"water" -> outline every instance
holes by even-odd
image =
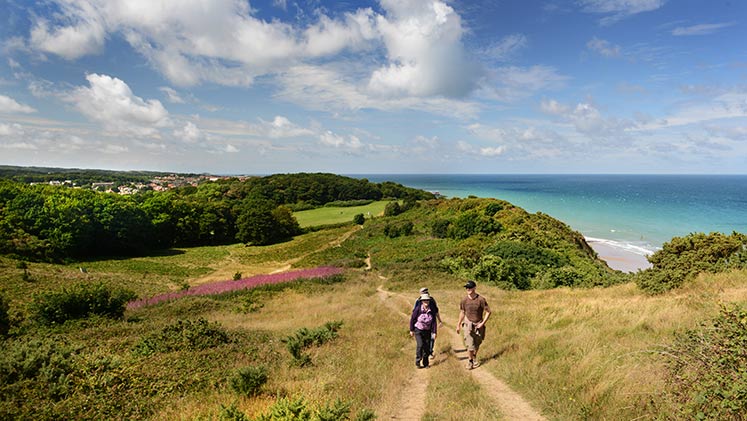
[[[411,187],[439,193],[448,197],[466,197],[470,195],[503,199],[532,212],[542,211],[566,223],[589,239],[641,255],[647,255],[658,249],[673,237],[686,235],[693,232],[747,232],[747,175],[448,175],[378,174],[374,175],[354,175],[373,182],[392,181]]]

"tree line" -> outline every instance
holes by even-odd
[[[366,180],[321,173],[299,173],[256,177],[245,180],[229,179],[178,188],[163,192],[152,191],[127,196],[59,186],[25,184],[9,180],[0,180],[0,254],[12,255],[24,259],[54,261],[116,255],[139,255],[154,250],[176,247],[229,244],[237,241],[257,245],[269,244],[285,240],[302,232],[288,205],[303,203],[312,206],[321,206],[328,202],[366,199],[377,200],[387,197],[402,199],[422,199],[432,197],[430,193],[389,182],[373,184]]]

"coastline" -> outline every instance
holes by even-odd
[[[628,249],[613,245],[611,241],[589,237],[585,237],[587,242],[597,253],[599,258],[607,262],[608,266],[613,269],[628,273],[632,273],[652,267],[651,263],[646,258],[647,255],[646,250],[637,247],[635,252]]]

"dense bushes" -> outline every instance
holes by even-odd
[[[79,284],[61,291],[43,293],[35,296],[30,308],[33,317],[43,325],[61,324],[69,320],[83,318],[93,315],[98,315],[113,318],[121,318],[124,313],[126,303],[137,297],[134,292],[119,288],[111,288],[101,283],[96,284]]]
[[[183,350],[200,350],[219,346],[230,342],[230,338],[224,329],[217,323],[209,323],[205,318],[200,318],[195,321],[185,320],[179,320],[175,323],[167,326],[160,331],[149,335],[143,338],[134,348],[134,353],[147,356],[154,353],[178,351]]]
[[[694,330],[690,330],[678,336],[672,346],[662,354],[668,358],[668,374],[667,381],[671,395],[683,419],[743,419],[747,411],[747,310],[736,306],[729,308],[724,307],[716,319]]]
[[[747,267],[747,235],[734,232],[730,235],[719,233],[712,233],[707,235],[702,233],[692,233],[685,237],[676,237],[664,244],[662,248],[648,258],[653,267],[637,274],[636,283],[643,290],[650,293],[661,293],[679,287],[685,282],[694,278],[698,273],[705,272],[716,273],[731,269]]]

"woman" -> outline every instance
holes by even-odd
[[[429,368],[429,360],[431,336],[436,337],[437,329],[437,323],[435,323],[435,314],[430,307],[431,297],[426,293],[421,295],[420,300],[420,304],[413,309],[410,321],[410,335],[416,339],[416,368]]]

